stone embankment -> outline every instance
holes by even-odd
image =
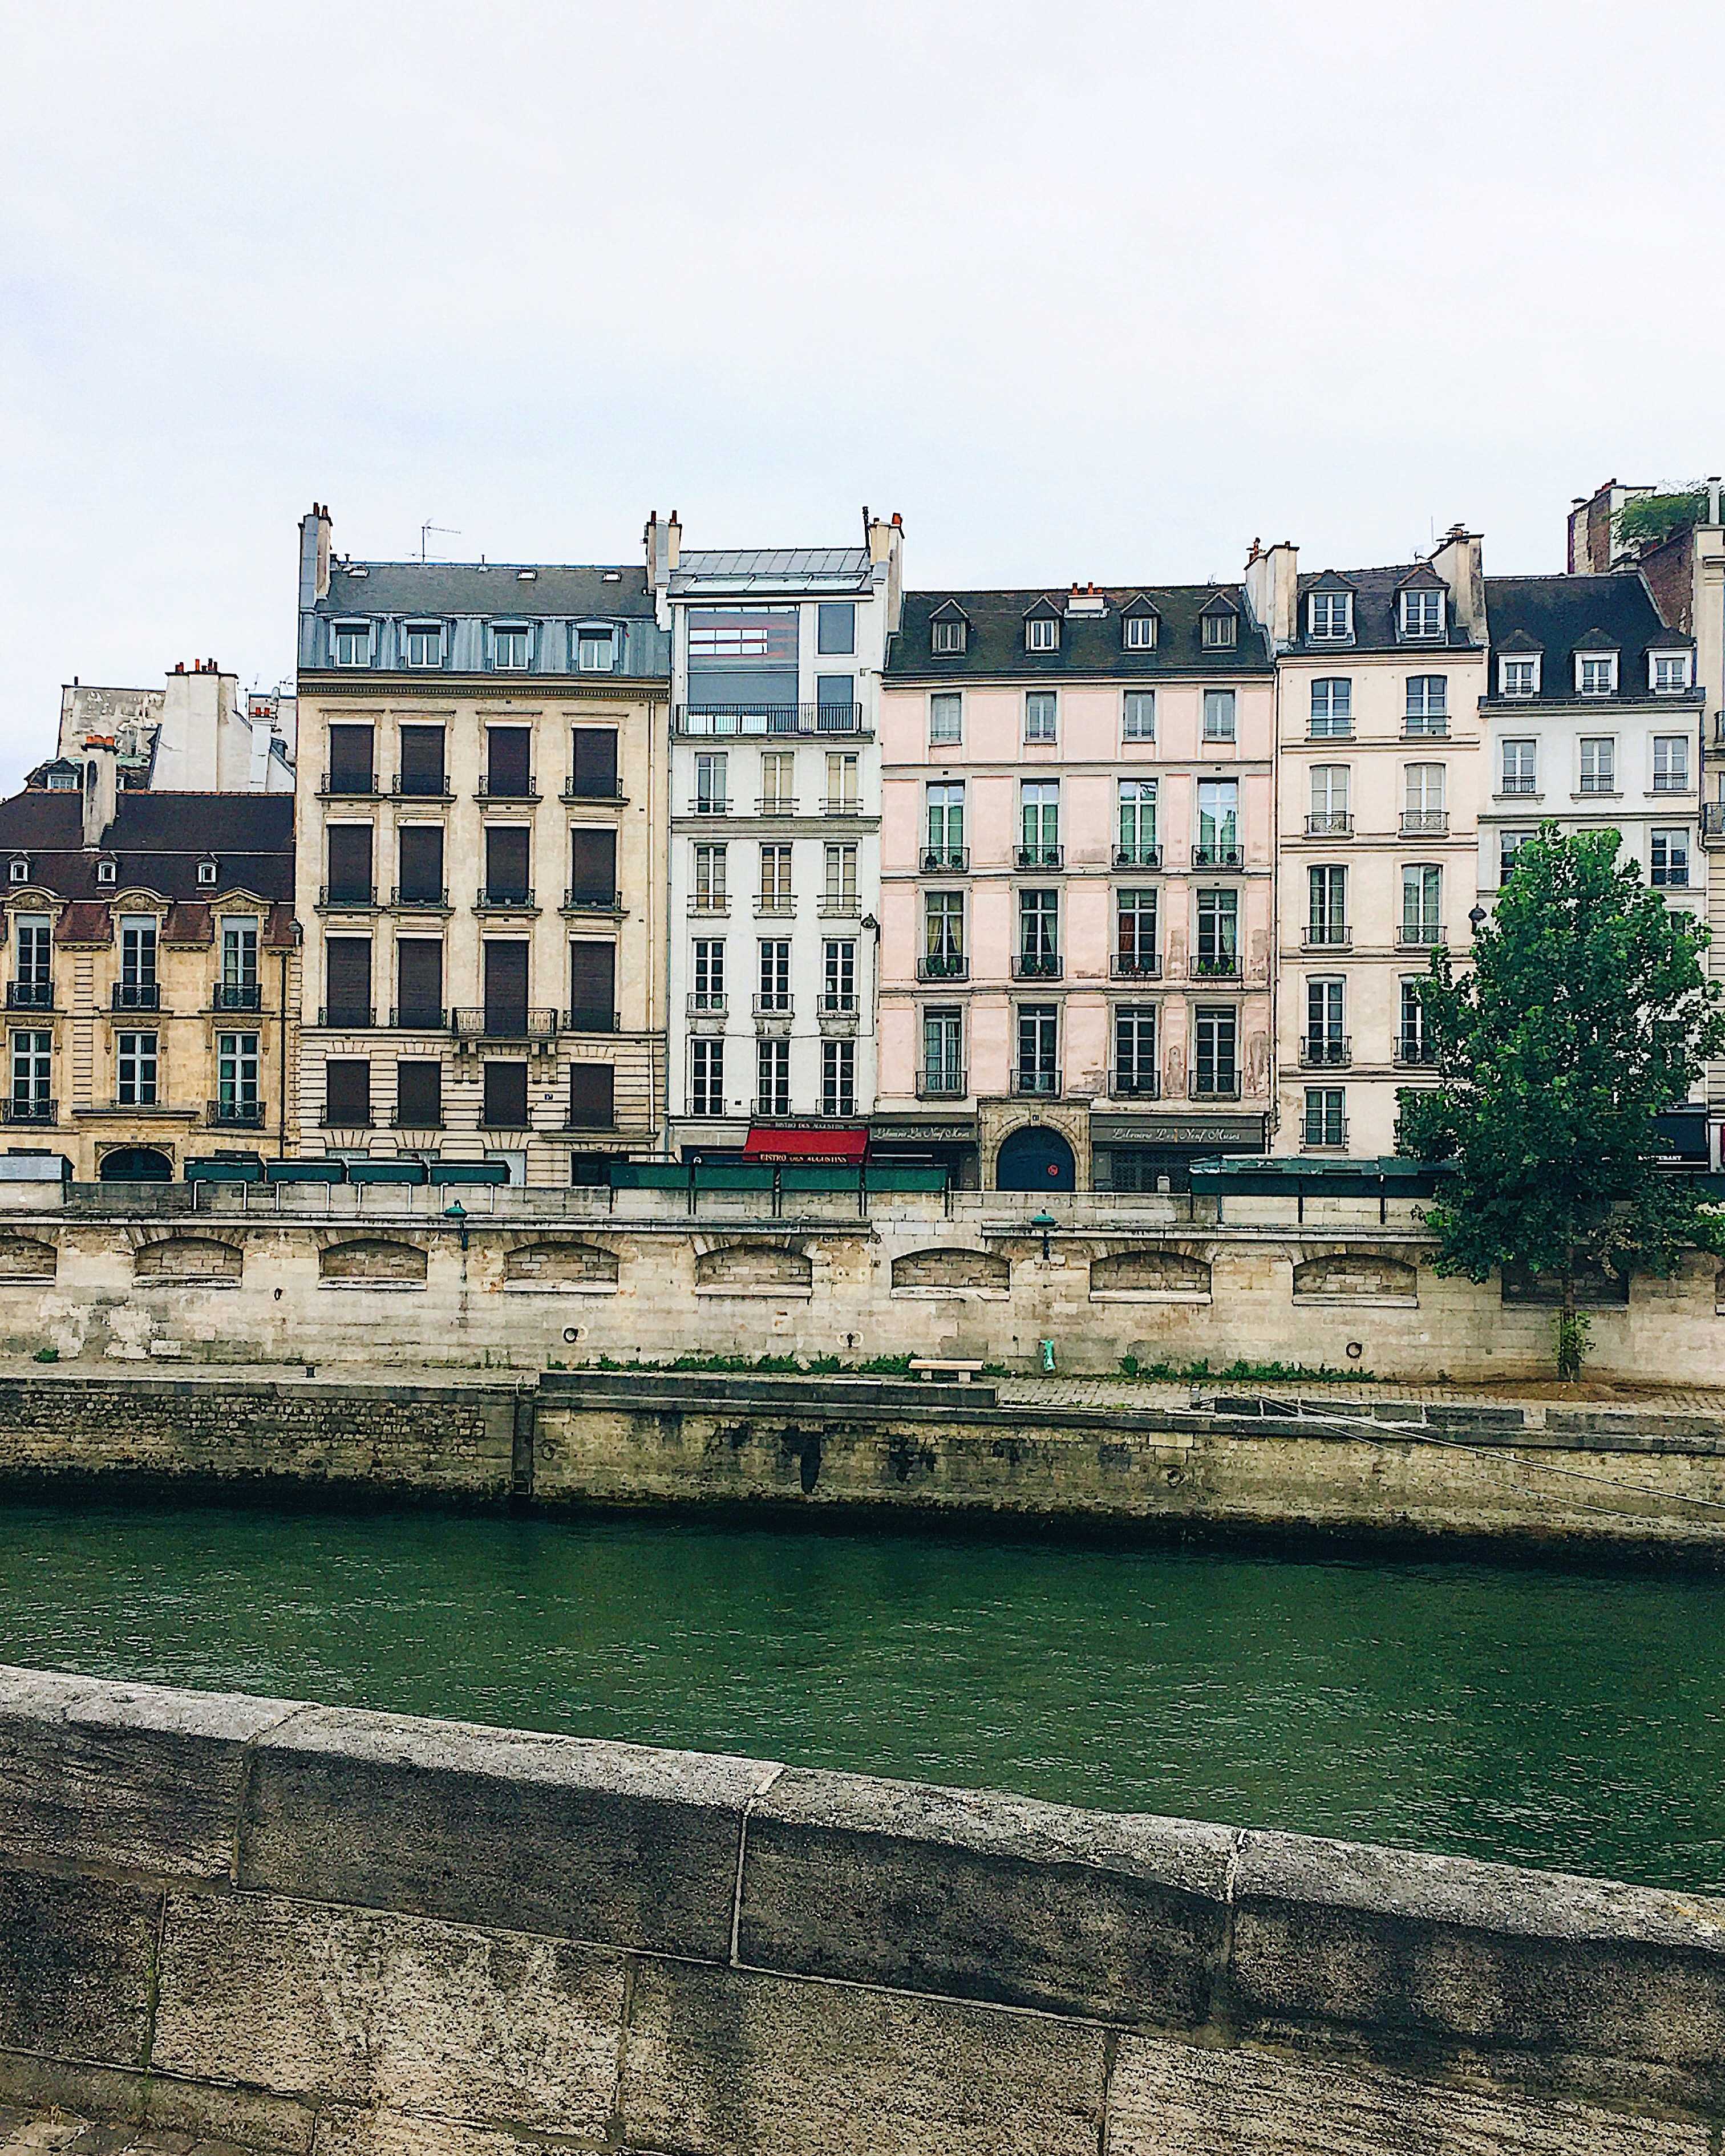
[[[19,1671],[0,1671],[0,2103],[109,2122],[116,2148],[135,2133],[219,2138],[270,2156],[508,2156],[557,2147],[692,2156],[1717,2156],[1725,2112],[1725,1904],[1618,1885],[1229,1826],[1112,1815],[728,1758]]]
[[[1696,1554],[1710,1563],[1725,1550],[1725,1403],[1686,1409],[1401,1397],[1389,1389],[1348,1396],[1147,1387],[1140,1404],[1059,1404],[1059,1389],[1018,1382],[1003,1401],[992,1386],[639,1372],[550,1372],[536,1378],[388,1383],[209,1371],[175,1374],[47,1371],[0,1375],[0,1487],[137,1486],[162,1491],[326,1492],[352,1503],[376,1496],[518,1507],[726,1505],[752,1514],[1088,1526],[1157,1532],[1290,1532]]]

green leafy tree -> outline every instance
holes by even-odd
[[[1617,535],[1620,543],[1651,548],[1661,544],[1678,532],[1690,529],[1705,518],[1709,498],[1704,488],[1633,497],[1625,501],[1617,515]]]
[[[1480,927],[1468,971],[1460,976],[1441,947],[1419,991],[1440,1083],[1402,1093],[1397,1143],[1404,1154],[1456,1163],[1457,1172],[1425,1217],[1441,1245],[1436,1270],[1483,1281],[1505,1265],[1560,1278],[1564,1291],[1557,1341],[1559,1375],[1579,1375],[1588,1322],[1576,1312],[1576,1280],[1599,1269],[1670,1275],[1686,1246],[1721,1247],[1721,1223],[1686,1187],[1654,1168],[1656,1116],[1685,1099],[1706,1058],[1725,1051],[1725,1013],[1704,966],[1708,931],[1642,886],[1638,865],[1618,861],[1619,834],[1609,831],[1561,836],[1550,823],[1520,849],[1492,919]]]

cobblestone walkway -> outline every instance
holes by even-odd
[[[235,2144],[183,2133],[151,2133],[135,2127],[99,2125],[55,2108],[42,2113],[0,2106],[0,2156],[37,2156],[37,2152],[76,2152],[78,2156],[121,2156],[121,2152],[136,2152],[136,2156],[241,2156]]]

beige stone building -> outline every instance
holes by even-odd
[[[332,557],[328,511],[316,508],[300,524],[299,690],[299,899],[308,946],[300,1068],[306,1151],[502,1161],[513,1180],[547,1185],[603,1178],[609,1162],[652,1152],[663,1132],[669,639],[656,624],[643,567],[356,562]]]

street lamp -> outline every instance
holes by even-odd
[[[1045,1265],[1050,1261],[1050,1231],[1057,1224],[1053,1216],[1045,1213],[1040,1213],[1032,1218],[1030,1226],[1041,1231],[1042,1250],[1042,1260]]]
[[[444,1217],[457,1227],[459,1232],[459,1248],[465,1253],[469,1247],[466,1210],[457,1198],[444,1209]]]

